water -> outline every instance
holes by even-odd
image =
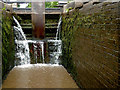
[[[62,23],[62,15],[59,20],[58,26],[57,27],[57,31],[55,40],[48,40],[48,43],[50,43],[49,48],[50,49],[52,49],[52,52],[50,52],[50,63],[56,64],[60,64],[61,62],[61,58],[60,58],[62,54],[62,50],[61,45],[62,47],[62,41],[60,39],[61,23]]]
[[[26,37],[22,29],[22,28],[17,20],[17,18],[16,20],[14,16],[13,18],[14,20],[17,25],[18,26],[14,26],[14,31],[15,35],[14,33],[15,37],[15,42],[16,46],[15,51],[16,51],[15,56],[16,60],[15,61],[15,65],[21,65],[26,64],[30,64],[29,48],[28,41],[27,43]],[[21,40],[21,42],[18,41]]]
[[[45,63],[44,58],[44,41],[38,40],[27,40],[25,41],[29,44],[32,44],[33,48],[33,53],[34,51],[33,55],[33,59],[30,60],[30,63],[34,64],[33,63],[35,64],[39,62],[43,63]],[[19,40],[18,43],[23,43],[24,41],[23,40]],[[29,49],[29,51],[30,51],[30,50]],[[30,57],[30,54],[29,55]],[[42,61],[43,62],[41,62],[41,61]],[[29,63],[28,62],[28,64],[29,64]]]
[[[31,40],[27,40],[25,35],[23,31],[21,26],[17,20],[17,18],[16,20],[14,16],[13,18],[14,20],[17,25],[18,26],[14,26],[15,41],[16,46],[15,51],[16,51],[15,56],[16,60],[15,61],[15,65],[19,65],[30,64],[31,63],[30,56],[29,43],[33,43],[34,51],[34,55],[36,63],[37,63],[38,58],[37,57],[38,53],[37,55],[38,50],[40,52],[41,49],[43,64],[44,62],[44,42],[39,40],[40,41]],[[36,47],[36,44],[40,44],[38,45]],[[38,48],[39,46],[39,50]]]
[[[59,22],[57,27],[56,40],[60,40],[60,35],[61,27],[62,19],[62,15],[59,20]]]
[[[42,63],[45,63],[44,58],[44,41],[38,40],[27,40],[30,45],[30,43],[33,44],[33,47],[34,51],[33,49],[34,53],[34,57],[35,63],[38,63],[38,60],[40,63],[42,59]],[[38,52],[39,52],[39,53],[38,54]],[[42,57],[42,58],[41,59],[41,57]]]
[[[57,27],[57,31],[56,35],[55,40],[46,40],[48,41],[42,40],[27,40],[25,35],[23,31],[21,26],[15,17],[13,17],[14,20],[17,25],[18,26],[14,26],[15,40],[16,47],[16,51],[15,58],[16,56],[15,65],[21,65],[34,63],[34,64],[39,62],[40,63],[45,63],[44,50],[45,44],[43,43],[47,42],[48,44],[49,52],[50,62],[48,63],[53,64],[60,64],[61,62],[61,58],[60,58],[62,54],[62,48],[61,50],[62,42],[60,39],[60,33],[61,27],[62,17],[60,17],[59,22]],[[29,44],[32,44],[32,48],[34,49],[30,50],[29,48]],[[30,53],[34,54],[32,56],[32,58],[30,58]]]
[[[9,74],[7,78],[4,82],[2,86],[2,88],[49,88],[47,89],[52,88],[50,89],[54,88],[56,89],[57,88],[78,88],[78,87],[72,78],[67,72],[65,69],[62,65],[52,64],[31,64],[27,65],[23,65],[17,66],[14,68],[12,70]]]
[[[58,32],[59,32],[60,35],[60,31],[58,30],[57,29],[56,38],[59,37],[58,39],[54,40],[48,40],[48,43],[52,45],[48,46],[52,51],[50,54],[52,57],[50,61],[52,64],[30,64],[29,47],[28,43],[29,44],[33,44],[33,47],[35,59],[36,61],[38,58],[38,52],[42,52],[43,63],[44,63],[44,46],[45,41],[37,40],[26,40],[25,34],[23,32],[21,26],[19,26],[19,22],[16,28],[14,25],[15,33],[15,43],[16,43],[18,47],[16,47],[17,55],[18,53],[17,58],[21,59],[18,61],[20,61],[19,63],[23,65],[16,66],[12,69],[7,78],[4,82],[2,86],[2,88],[79,88],[73,80],[71,76],[70,76],[62,65],[59,65],[60,61],[60,57],[62,53],[61,47],[62,43],[59,36],[58,37]],[[14,19],[16,22],[17,23],[16,19],[14,17]],[[51,61],[53,58],[53,62]],[[37,63],[37,61],[35,62]]]

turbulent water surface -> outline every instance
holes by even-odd
[[[57,27],[57,31],[56,35],[55,40],[53,39],[45,41],[46,40],[27,40],[25,35],[23,31],[21,26],[15,17],[13,17],[14,20],[17,25],[18,26],[14,26],[15,39],[16,47],[16,52],[15,57],[16,55],[15,65],[19,65],[30,64],[32,59],[31,60],[30,55],[29,44],[32,43],[33,45],[33,53],[34,51],[33,59],[35,63],[39,63],[37,62],[42,60],[42,63],[45,63],[44,50],[44,46],[45,48],[44,44],[45,42],[48,43],[49,53],[50,62],[48,63],[55,64],[59,64],[61,63],[61,59],[60,56],[62,55],[62,51],[61,47],[62,45],[62,41],[60,39],[60,28],[62,27],[60,27],[62,20],[61,22],[62,18],[63,17],[60,17],[59,22]],[[41,60],[38,60],[39,59]]]

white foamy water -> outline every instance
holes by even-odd
[[[62,19],[62,15],[59,20],[59,22],[57,27],[56,40],[60,40],[60,35],[61,27]]]
[[[53,52],[50,52],[50,63],[56,64],[60,64],[61,62],[61,58],[60,58],[62,54],[62,41],[60,39],[60,33],[61,29],[62,17],[60,17],[59,22],[57,27],[57,31],[55,40],[48,40],[48,43],[52,43],[52,45],[48,47],[51,49],[53,49]]]
[[[37,64],[37,58],[38,46],[37,48],[36,44],[39,44],[42,51],[42,56],[43,62],[44,64],[44,42],[39,40],[34,41],[36,40],[27,40],[25,35],[23,31],[21,26],[15,17],[13,17],[14,20],[17,25],[18,26],[14,26],[15,40],[16,48],[15,52],[16,51],[15,55],[16,59],[15,61],[15,65],[19,65],[30,64],[30,55],[29,50],[30,52],[29,47],[29,43],[33,43],[34,51],[34,56]]]
[[[13,18],[15,22],[17,25],[18,26],[14,26],[15,40],[16,48],[15,52],[16,50],[15,57],[16,57],[15,64],[16,65],[30,64],[29,48],[28,41],[27,43],[26,37],[23,31],[21,26],[15,17],[13,15]],[[19,40],[22,40],[22,42],[19,42]]]
[[[34,52],[33,54],[35,62],[36,64],[38,61],[39,58],[41,62],[41,58],[40,58],[42,55],[42,63],[45,63],[44,58],[45,60],[44,53],[44,42],[46,41],[37,40],[27,40],[25,35],[23,31],[21,26],[15,17],[13,17],[14,20],[17,25],[18,26],[14,26],[15,39],[16,47],[16,51],[15,58],[16,56],[15,64],[18,65],[30,64],[31,60],[30,62],[29,44],[33,44],[33,52]],[[51,48],[52,52],[49,53],[50,59],[50,63],[52,64],[56,64],[56,65],[60,64],[61,60],[60,59],[62,58],[60,58],[62,54],[62,48],[61,50],[62,42],[60,39],[60,34],[61,26],[60,26],[62,21],[62,17],[60,17],[59,22],[57,28],[56,39],[54,40],[47,40],[47,42],[51,44],[51,46],[48,46],[50,50]],[[38,55],[38,51],[39,52],[41,56]]]
[[[15,67],[20,68],[27,68],[36,67],[47,66],[54,67],[58,66],[62,66],[63,65],[55,64],[47,64],[40,63],[36,64],[30,64],[17,66]]]

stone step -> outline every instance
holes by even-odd
[[[32,34],[32,28],[30,27],[22,27],[24,33],[27,34]]]
[[[47,40],[55,40],[55,37],[46,37]]]
[[[57,29],[57,26],[51,26],[49,27],[45,27],[45,29]]]
[[[45,17],[46,21],[48,19],[55,19],[59,20],[60,14],[46,14]]]
[[[56,33],[57,32],[57,28],[46,28],[45,31],[45,33]]]
[[[59,24],[57,23],[46,23],[45,26],[57,26]],[[32,24],[21,24],[22,27],[27,26],[32,26]]]
[[[46,33],[45,36],[50,38],[51,37],[56,37],[56,33]]]
[[[50,27],[45,27],[45,33],[56,33],[57,31],[57,26],[54,26]],[[24,33],[27,34],[32,34],[32,29],[33,31],[32,27],[22,27]]]
[[[59,5],[64,5],[68,3],[68,1],[66,0],[61,1],[63,0],[59,1],[58,0]]]
[[[27,37],[26,36],[27,40],[32,40],[32,37]]]
[[[46,23],[45,25],[46,27],[49,26],[58,26],[58,23]]]
[[[25,35],[27,39],[27,40],[31,40],[32,38],[32,34],[25,34]]]
[[[32,24],[21,24],[21,26],[32,26]]]
[[[24,26],[26,25],[22,26],[22,29],[26,28],[24,29],[28,28],[31,28],[32,30],[32,26]]]
[[[28,37],[32,37],[32,34],[25,34],[27,38]]]
[[[49,23],[45,24],[46,29],[47,28],[50,27],[52,28],[53,27],[57,27],[58,23]],[[28,28],[31,28],[32,30],[32,25],[30,24],[25,24],[21,25],[23,29],[26,28],[24,29]]]
[[[55,5],[55,7],[63,7],[65,5]]]
[[[57,29],[57,26],[51,26],[49,27],[45,27],[45,29]],[[22,27],[22,29],[31,29],[32,31],[32,27]]]

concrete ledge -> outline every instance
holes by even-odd
[[[4,82],[2,86],[4,88],[78,88],[78,87],[72,78],[67,72],[63,66],[59,65],[41,64],[33,64],[28,65],[25,65],[14,67],[10,73],[9,74],[7,78]]]
[[[75,7],[75,2],[73,2],[75,1],[71,2],[63,6],[63,13],[66,13],[66,10],[70,8],[70,7],[73,8]]]
[[[66,14],[67,13],[67,9],[71,8],[73,9],[80,8],[84,8],[82,7],[86,8],[90,6],[91,5],[98,4],[104,2],[119,2],[120,0],[83,0],[85,1],[81,0],[77,0],[73,1],[63,6],[63,14]],[[69,10],[72,11],[74,10]]]
[[[75,2],[75,8],[82,8],[83,7],[83,3],[81,2]]]

